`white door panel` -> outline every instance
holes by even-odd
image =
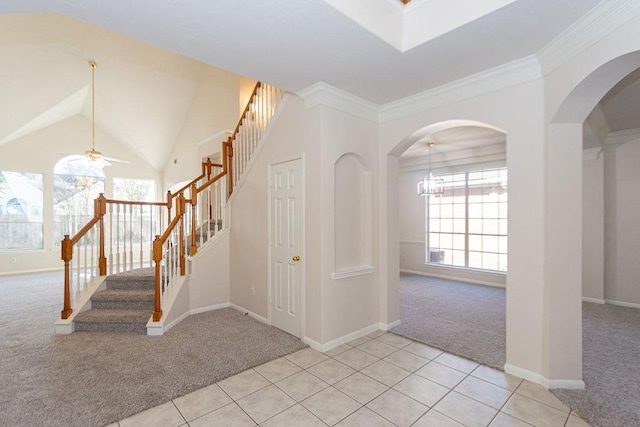
[[[301,299],[302,261],[301,257],[302,247],[302,159],[297,159],[272,165],[270,172],[270,210],[271,214],[270,247],[270,284],[271,324],[297,337],[301,337]]]

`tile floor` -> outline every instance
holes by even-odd
[[[541,386],[393,334],[378,331],[323,353],[307,348],[244,372],[113,424],[120,427],[137,426],[296,426],[419,426],[563,426],[578,427],[589,425]]]

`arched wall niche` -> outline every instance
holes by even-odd
[[[355,153],[347,153],[339,157],[334,166],[334,225],[334,234],[335,254],[333,279],[337,279],[369,273],[373,271],[372,224],[373,203],[372,196],[372,172],[366,165],[361,156]]]

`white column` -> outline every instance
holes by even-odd
[[[582,375],[582,123],[577,124],[550,124],[548,129],[545,183],[546,197],[545,255],[544,317],[544,333],[543,350],[545,354],[543,373],[547,380],[549,387],[576,388],[583,388]]]

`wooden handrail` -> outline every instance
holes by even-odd
[[[133,205],[138,206],[166,206],[169,204],[166,202],[150,202],[134,201],[130,201],[111,199],[105,199],[105,202],[111,204]]]
[[[237,125],[234,131],[228,139],[228,141],[233,141],[241,126],[244,118],[247,112],[249,111],[257,92],[261,85],[261,82],[258,81],[255,86],[243,111],[241,115]]]
[[[206,189],[208,187],[216,182],[227,174],[227,172],[223,170],[223,171],[219,173],[212,178],[208,181],[203,184],[199,187],[196,187],[196,194],[200,193]]]
[[[206,173],[203,172],[203,173],[199,175],[199,176],[192,180],[184,186],[182,187],[178,190],[173,192],[173,197],[175,197],[179,194],[184,192],[186,189],[190,188],[193,184],[202,179],[206,176]]]
[[[222,168],[224,164],[212,163],[210,159],[207,159],[207,161],[202,163],[202,172],[199,176],[192,180],[176,191],[175,190],[172,194],[175,198],[178,194],[182,193],[200,180],[206,176],[210,176],[212,167],[218,167]]]

